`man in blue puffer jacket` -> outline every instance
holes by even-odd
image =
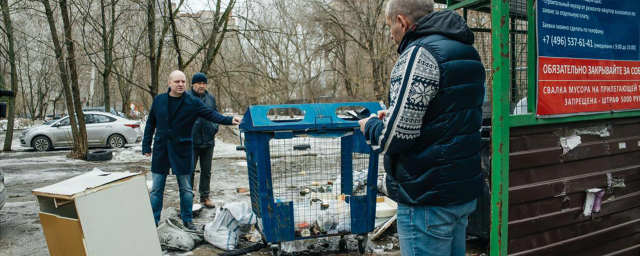
[[[389,100],[389,110],[379,112],[377,117],[361,120],[360,125],[367,141],[377,153],[384,154],[385,170],[392,181],[386,184],[394,190],[393,196],[398,203],[398,230],[402,255],[465,255],[467,218],[476,208],[477,197],[482,193],[481,156],[480,157],[482,110],[485,88],[485,70],[477,50],[473,47],[474,35],[461,16],[450,10],[434,12],[434,0],[390,0],[385,11],[386,22],[390,28],[392,40],[399,45],[398,51],[401,55],[392,70]]]
[[[199,187],[198,191],[200,196],[200,203],[209,208],[214,208],[215,204],[209,199],[210,189],[212,158],[215,144],[215,135],[218,131],[219,127],[217,123],[211,122],[202,118],[198,118],[193,129],[193,144],[194,168],[199,158],[201,173],[200,171]],[[210,108],[217,112],[217,107],[215,98],[206,90],[207,86],[207,78],[205,74],[201,73],[197,73],[192,76],[192,90],[186,92],[186,93],[199,99]],[[194,187],[195,171],[191,173],[191,186]]]

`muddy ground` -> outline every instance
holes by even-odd
[[[5,205],[0,211],[0,255],[31,255],[36,256],[49,254],[38,216],[38,207],[35,196],[31,195],[31,190],[53,184],[87,172],[97,168],[107,172],[141,172],[146,175],[147,181],[151,181],[150,168],[150,160],[139,156],[139,145],[115,151],[114,160],[104,163],[100,163],[69,159],[65,157],[71,152],[64,149],[41,153],[18,147],[14,140],[14,152],[0,153],[0,166],[4,171],[8,194],[8,199]],[[246,162],[233,150],[237,140],[230,131],[222,131],[219,137],[228,143],[219,143],[214,152],[213,176],[211,185],[212,199],[219,207],[227,202],[242,201],[249,202],[249,193],[237,194],[236,187],[249,188],[247,175]],[[339,252],[336,239],[322,240],[311,246],[304,252],[296,255],[357,255],[357,241],[352,237],[348,237],[348,253]],[[395,227],[393,225],[379,241],[369,242],[367,246],[367,255],[400,255]],[[166,187],[163,220],[177,215],[179,204],[178,187],[174,177],[170,176]],[[192,251],[184,254],[174,253],[167,253],[167,255],[214,255],[223,252],[206,243],[198,246]],[[199,229],[214,219],[215,209],[206,209],[193,220]],[[484,243],[470,242],[467,255],[481,255],[486,252]],[[250,255],[270,255],[270,249],[265,248]],[[243,240],[239,247],[251,245],[248,241]],[[0,142],[4,141],[4,133],[1,134]],[[16,140],[20,131],[16,131],[14,136]]]

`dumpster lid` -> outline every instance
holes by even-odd
[[[351,129],[359,127],[358,123],[359,119],[349,116],[346,112],[351,109],[361,109],[363,113],[367,113],[376,114],[379,110],[383,110],[384,106],[380,103],[376,102],[351,102],[347,103],[300,104],[272,105],[255,105],[248,108],[239,127],[243,132],[254,131],[304,130],[339,129]],[[338,116],[337,111],[345,113]],[[286,117],[281,119],[277,117]]]

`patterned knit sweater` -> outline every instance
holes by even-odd
[[[427,49],[416,45],[405,50],[396,63],[391,73],[390,104],[389,112],[382,121],[377,118],[371,118],[365,125],[365,138],[377,154],[392,154],[400,152],[413,146],[415,139],[419,137],[423,118],[430,102],[434,97],[438,90],[440,73],[437,61]]]

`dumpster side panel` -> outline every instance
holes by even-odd
[[[598,120],[567,124],[521,127],[511,129],[510,142],[509,234],[508,251],[510,255],[603,255],[607,254],[624,255],[639,255],[640,246],[640,118]],[[605,190],[600,212],[587,216],[583,213],[587,189],[598,188]]]

